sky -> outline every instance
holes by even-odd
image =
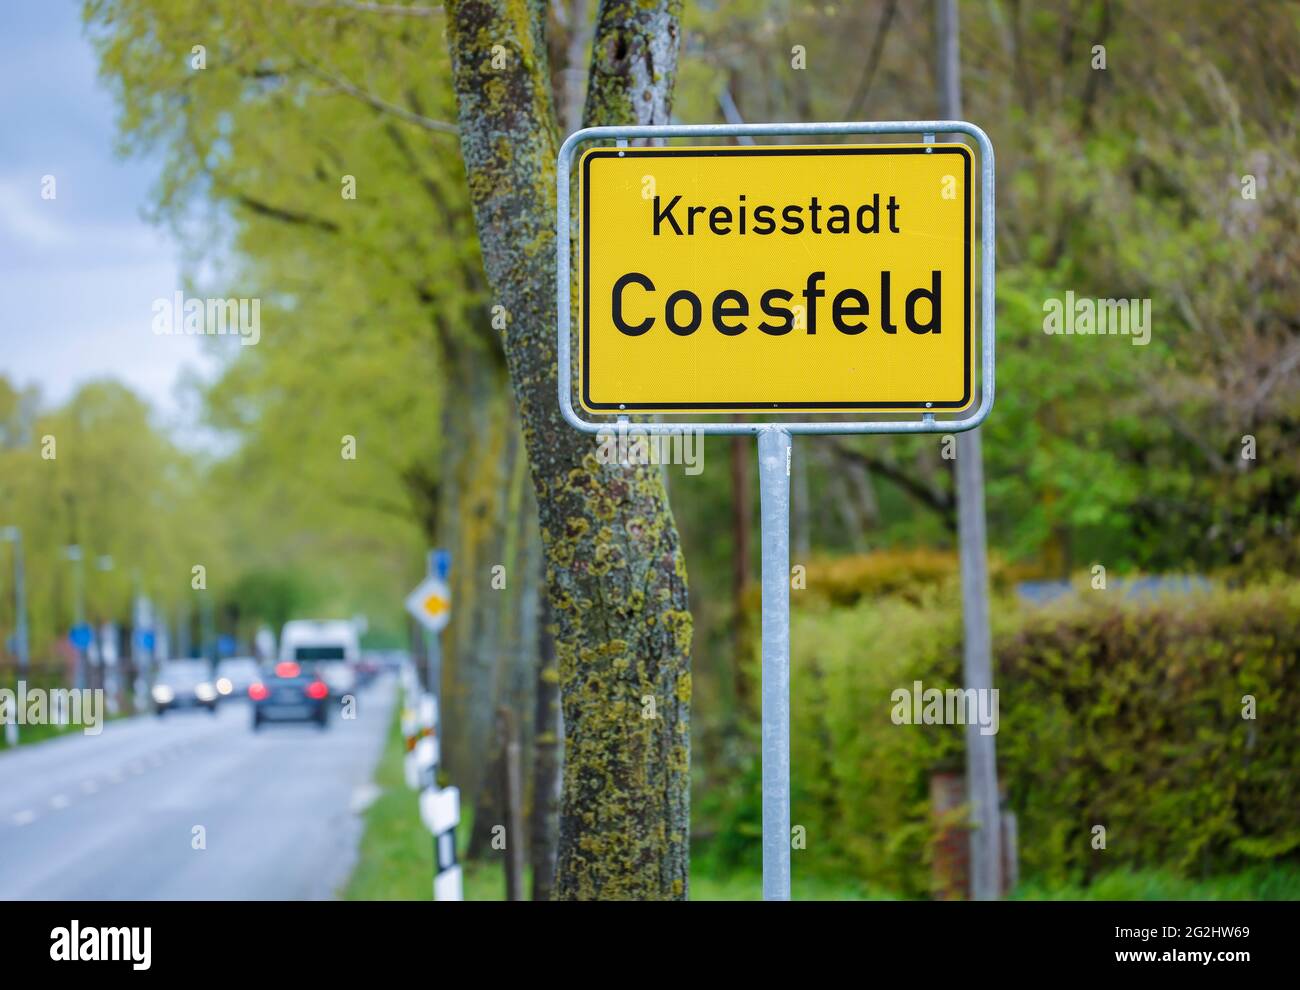
[[[153,334],[153,301],[180,290],[179,250],[166,229],[150,225],[141,215],[162,166],[157,159],[114,155],[116,106],[97,76],[96,57],[81,28],[79,0],[0,0],[0,251],[0,373],[19,386],[37,384],[47,406],[61,403],[87,380],[109,377],[123,381],[156,409],[158,421],[180,440],[193,429],[192,412],[175,387],[185,367],[210,375],[215,361],[197,336]],[[55,199],[41,198],[44,176],[54,176]]]

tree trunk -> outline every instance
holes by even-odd
[[[561,792],[561,732],[559,674],[556,662],[553,636],[554,632],[548,597],[544,592],[539,601],[539,624],[535,727],[535,747],[530,855],[533,871],[532,899],[536,901],[550,900],[553,896],[557,855],[558,821]]]
[[[510,517],[507,494],[510,475],[510,448],[515,426],[500,367],[492,364],[487,348],[465,349],[447,356],[450,365],[441,432],[438,543],[452,551],[450,582],[453,606],[452,619],[443,636],[440,712],[443,764],[467,807],[475,807],[495,747],[496,661],[504,630],[499,593],[490,587],[491,567],[503,562]]]
[[[484,263],[496,304],[506,311],[505,351],[522,423],[538,506],[556,640],[567,739],[555,895],[559,899],[665,899],[686,897],[689,848],[689,723],[691,622],[682,552],[658,469],[598,463],[595,438],[570,429],[558,412],[555,325],[555,165],[558,143],[544,38],[545,4],[482,0],[452,0],[446,8],[462,148]],[[679,3],[606,0],[598,15],[586,116],[588,123],[666,123],[675,73]]]
[[[483,634],[490,626],[492,635],[482,648],[492,684],[476,694],[473,700],[479,711],[487,704],[498,719],[502,709],[508,710],[520,739],[526,739],[531,728],[532,673],[536,655],[537,532],[534,501],[526,496],[526,462],[513,423],[506,455],[508,487],[501,526],[503,551],[500,560],[483,567],[486,578],[479,602]],[[491,847],[492,828],[506,823],[504,757],[498,733],[494,731],[489,746],[481,755],[490,761],[476,797],[473,827],[465,858],[472,860],[485,856]],[[522,845],[524,838],[511,833],[507,841]],[[498,574],[493,570],[498,564],[503,568]]]

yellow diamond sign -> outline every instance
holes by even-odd
[[[451,603],[449,589],[445,582],[435,577],[428,577],[408,595],[405,604],[408,612],[418,620],[424,627],[433,632],[438,632],[446,626],[450,617]]]

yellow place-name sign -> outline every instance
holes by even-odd
[[[580,404],[589,412],[715,413],[768,410],[858,412],[961,411],[972,403],[972,154],[962,143],[684,148],[599,148],[584,153],[580,166]]]

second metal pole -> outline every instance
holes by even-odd
[[[789,599],[790,585],[789,544],[791,434],[779,428],[770,428],[757,433],[761,505],[762,652],[762,689],[761,703],[763,900],[791,900],[790,850],[791,846],[790,801],[790,671]]]

